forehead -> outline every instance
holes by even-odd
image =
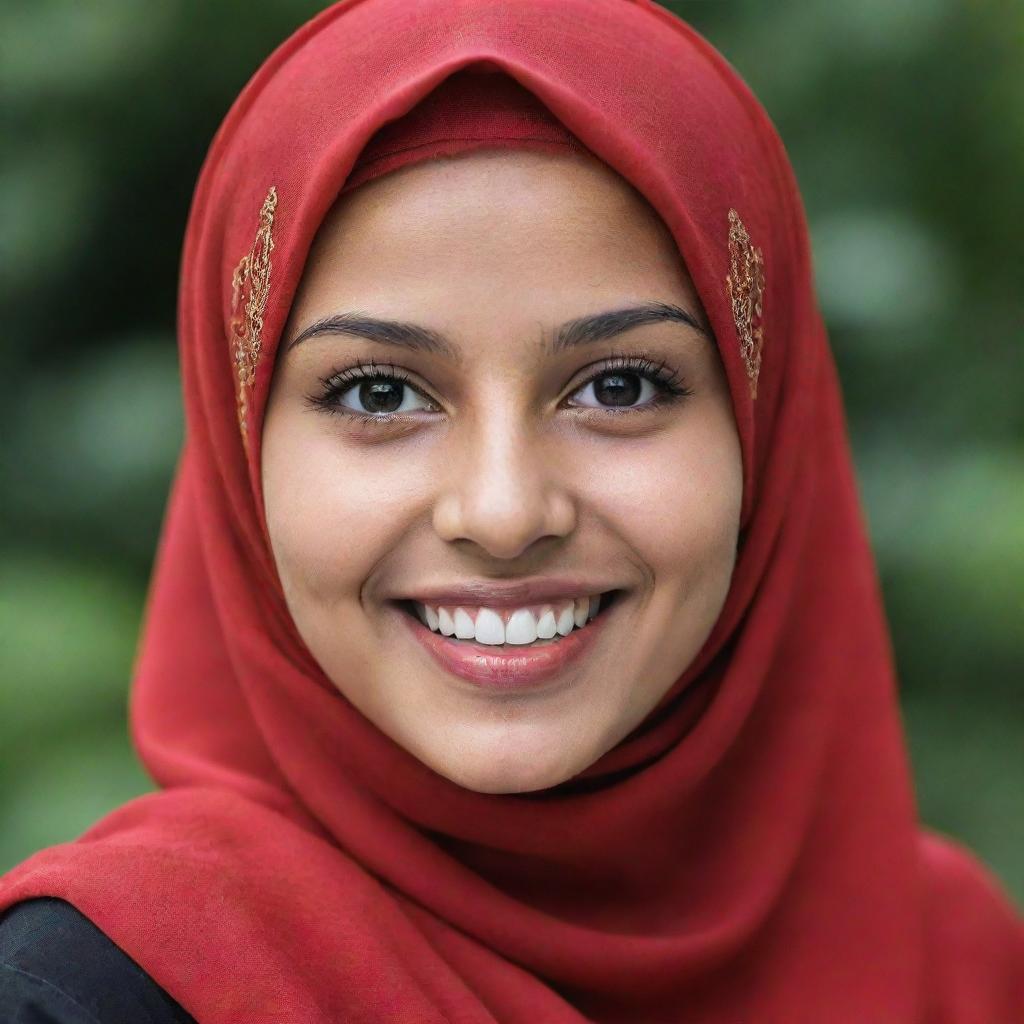
[[[626,180],[596,158],[586,154],[557,155],[520,150],[485,150],[417,163],[367,183],[344,195],[325,218],[311,249],[297,299],[299,304],[325,289],[350,304],[361,296],[417,292],[420,301],[485,298],[493,305],[507,292],[529,294],[531,306],[564,306],[559,295],[588,293],[606,298],[609,288],[627,293],[666,289],[665,299],[697,298],[673,238],[653,208]]]
[[[526,347],[533,358],[559,357],[601,340],[614,339],[640,326],[676,324],[670,334],[696,352],[715,348],[711,331],[671,235],[647,202],[620,176],[592,157],[554,156],[518,151],[497,151],[424,162],[371,181],[344,195],[323,225],[311,255],[284,342],[285,352],[314,338],[358,338],[389,346],[394,354],[424,353],[464,366],[469,356],[492,358],[499,348],[518,360]]]

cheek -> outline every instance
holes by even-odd
[[[264,439],[263,488],[269,532],[281,581],[290,603],[307,609],[310,602],[327,608],[356,597],[375,564],[391,551],[409,513],[411,480],[408,470],[370,450],[355,450],[325,430],[278,429],[269,423]]]
[[[724,600],[735,559],[742,494],[742,470],[740,446],[732,420],[723,416],[695,425],[691,422],[658,438],[619,464],[606,464],[601,473],[602,503],[614,526],[654,574],[654,583],[682,590],[688,599],[702,596],[712,604]]]

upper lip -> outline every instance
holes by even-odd
[[[558,578],[551,577],[506,581],[467,581],[451,585],[423,587],[405,598],[434,606],[458,606],[506,608],[594,595],[617,588],[610,584],[566,577]]]

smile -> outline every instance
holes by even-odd
[[[602,633],[623,590],[613,590],[588,597],[512,609],[431,606],[408,600],[393,601],[402,620],[415,639],[445,671],[478,685],[505,691],[542,685],[558,676],[591,649]]]

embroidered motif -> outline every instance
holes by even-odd
[[[259,226],[250,251],[240,260],[232,275],[232,317],[230,325],[230,337],[237,374],[238,419],[244,446],[248,448],[247,416],[249,391],[253,385],[262,342],[263,316],[268,297],[271,266],[270,254],[275,246],[271,234],[277,202],[276,187],[272,186],[265,199],[259,215]]]
[[[730,209],[728,215],[730,226],[728,241],[730,260],[730,272],[726,279],[736,329],[740,340],[741,352],[747,370],[752,398],[756,398],[763,342],[762,316],[764,291],[764,263],[761,249],[751,244],[748,232],[734,209]]]

